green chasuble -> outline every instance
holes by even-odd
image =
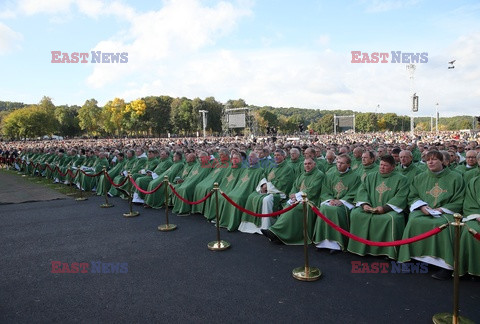
[[[241,163],[233,167],[233,164],[224,175],[224,178],[220,181],[219,185],[219,189],[223,192],[228,192],[232,190],[241,177],[243,171],[247,170],[240,167]],[[204,215],[208,220],[214,220],[216,216],[216,206],[215,197],[213,196],[205,202]],[[219,206],[226,199],[219,193],[218,198]]]
[[[166,175],[168,178],[169,182],[173,184],[174,179],[178,176],[180,176],[181,172],[184,171],[185,166],[184,161],[180,160],[175,162],[163,173],[158,175],[158,177],[150,182],[148,185],[147,191],[151,191],[157,187],[164,179]],[[145,196],[145,204],[153,208],[160,208],[164,205],[165,201],[165,188],[163,184],[160,189],[153,193]],[[167,192],[171,195],[171,189],[167,186]]]
[[[320,198],[321,204],[319,209],[321,213],[345,230],[349,230],[349,219],[350,209],[353,208],[353,201],[361,181],[359,175],[350,169],[343,173],[340,173],[337,168],[333,168],[326,176],[322,189],[322,193]],[[347,246],[348,239],[317,217],[315,224],[313,238],[314,243],[320,248],[338,249],[345,250]],[[334,206],[329,203],[332,199],[342,200],[343,205],[339,206]]]
[[[299,203],[295,208],[279,216],[276,222],[268,229],[272,232],[285,244],[292,245],[304,245],[303,214],[303,203]],[[325,177],[324,173],[314,167],[309,173],[305,172],[296,179],[292,189],[291,194],[302,192],[307,194],[307,198],[314,203],[319,200],[323,181]],[[308,241],[310,244],[313,233],[315,221],[317,217],[311,210],[312,209],[307,205],[307,225]]]
[[[80,172],[80,179],[79,179],[81,189],[85,190],[86,191],[91,191],[93,187],[96,187],[98,180],[100,176],[92,177],[90,177]],[[103,168],[108,169],[109,165],[108,161],[105,157],[101,159],[97,159],[92,167],[94,169],[89,171],[84,172],[90,175],[96,174],[103,170]]]
[[[350,216],[350,232],[360,237],[374,241],[387,242],[401,239],[405,226],[405,218],[403,212],[407,205],[407,200],[409,189],[409,182],[407,178],[395,170],[388,174],[381,174],[377,172],[369,174],[359,188],[355,200],[357,207],[352,210]],[[354,240],[350,240],[348,244],[348,251],[362,256],[366,254],[377,255],[386,255],[392,259],[396,259],[398,251],[398,247],[381,247],[365,245]],[[381,206],[389,205],[393,210],[383,214],[374,214],[365,212],[360,204],[366,203],[374,208]]]
[[[185,199],[192,202],[196,185],[201,181],[209,174],[212,169],[203,167],[204,166],[201,162],[197,162],[194,167],[185,179],[185,181],[177,186],[175,186],[175,189],[180,196]],[[171,211],[178,214],[185,214],[190,213],[191,209],[191,205],[183,202],[176,196],[172,196],[174,207]]]
[[[429,170],[416,176],[410,186],[410,191],[408,199],[410,210],[409,218],[404,233],[403,238],[409,238],[424,233],[448,222],[453,222],[453,217],[452,213],[460,212],[462,208],[465,191],[465,186],[460,173],[445,169],[438,173],[434,173]],[[424,240],[410,244],[401,246],[399,251],[398,262],[406,262],[414,258],[420,261],[437,265],[443,267],[453,266],[453,236],[454,228],[450,226],[438,234]],[[445,211],[439,217],[435,217],[428,215],[424,215],[419,208],[427,203],[430,208],[441,208]],[[433,258],[441,259],[433,262]]]
[[[261,179],[265,177],[264,170],[258,166],[258,164],[245,169],[242,173],[235,186],[232,190],[224,191],[234,202],[243,207],[245,204],[249,195],[254,192],[257,185]],[[225,227],[230,231],[241,230],[240,225],[242,214],[243,213],[224,199],[219,200],[220,227]]]
[[[134,167],[137,160],[137,156],[133,156],[130,158],[125,158],[124,160],[126,161],[123,166],[123,168],[119,174],[113,178],[113,183],[118,184],[122,182],[126,176],[127,172],[132,172],[133,168]],[[113,196],[117,196],[120,194],[116,189],[114,186],[111,186],[108,192]],[[109,182],[107,178],[107,182]]]
[[[287,162],[293,170],[295,179],[299,177],[303,172],[304,174],[304,167],[303,162],[300,158],[295,161],[289,160]]]
[[[456,171],[462,174],[464,180],[466,186],[474,177],[478,176],[478,172],[479,168],[476,165],[472,167],[469,167],[465,164],[461,164],[456,167],[455,170]]]
[[[419,168],[412,162],[408,167],[403,167],[401,164],[396,167],[397,172],[398,172],[403,175],[408,179],[409,184],[411,184],[413,180],[416,175],[422,173],[423,171]]]
[[[479,215],[477,218],[465,222],[465,226],[462,229],[460,244],[461,249],[460,256],[460,265],[459,270],[461,275],[468,273],[472,275],[480,276],[480,241],[476,240],[467,230],[466,226],[475,230],[475,231],[480,232],[480,221],[477,220],[480,215],[480,177],[475,177],[467,185],[465,198],[463,207],[464,217],[467,217],[474,214]]]
[[[326,174],[331,168],[336,168],[336,162],[331,163],[327,161],[329,160],[323,159],[317,159],[317,168],[318,168]]]
[[[143,175],[135,177],[134,178],[138,186],[144,190],[147,190],[149,184],[153,179],[153,172],[156,177],[166,171],[174,162],[168,157],[167,158],[159,160],[155,158],[156,162],[147,163],[146,171],[153,171],[152,175]],[[145,194],[142,193],[135,189],[135,193],[141,200],[145,199]]]
[[[105,175],[101,175],[98,180],[97,183],[97,187],[96,191],[98,196],[104,196],[111,186],[111,183],[105,177]],[[126,160],[122,160],[122,161],[117,163],[114,167],[107,171],[108,175],[113,179],[117,176],[123,171]]]
[[[262,210],[264,197],[272,195],[273,199],[273,211],[279,210],[281,206],[280,204],[281,200],[286,198],[286,196],[290,191],[295,180],[293,171],[286,161],[281,162],[283,163],[277,164],[274,169],[265,170],[267,173],[266,181],[270,182],[280,193],[260,193],[256,191],[252,192],[247,199],[244,208],[250,211],[258,213],[271,213],[272,210],[268,211],[267,209]],[[272,218],[261,218],[252,216],[243,212],[241,220],[243,222],[249,222],[254,224],[258,227],[256,233],[262,234],[261,233],[260,229],[267,229],[270,225]]]
[[[351,168],[353,171],[357,171],[357,169],[361,166],[363,166],[362,162],[362,158],[361,157],[359,158],[352,158],[351,161]]]
[[[197,201],[205,197],[213,188],[215,182],[219,183],[224,176],[228,169],[223,165],[217,163],[217,167],[212,169],[212,170],[202,181],[197,184],[195,188],[193,197],[193,201]],[[191,206],[191,212],[194,213],[204,214],[204,209],[206,202],[205,202]]]
[[[361,163],[355,171],[360,177],[361,181],[363,182],[366,176],[371,173],[378,171],[378,166],[376,163],[372,163],[372,164],[365,166],[362,164]]]

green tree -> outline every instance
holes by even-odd
[[[78,114],[79,125],[81,129],[86,131],[88,135],[97,135],[101,133],[102,121],[102,109],[98,106],[98,102],[93,98],[89,100],[86,100],[83,106],[79,109]]]
[[[71,106],[65,105],[63,106],[57,106],[54,112],[55,117],[58,122],[58,135],[72,137],[79,135],[81,131],[79,124],[78,115],[78,110],[81,108],[77,106]]]
[[[190,134],[194,131],[192,128],[192,120],[194,117],[192,104],[190,100],[186,98],[176,98],[172,101],[171,108],[171,124],[173,128],[174,133],[184,135]]]
[[[144,115],[140,117],[140,120],[145,123],[149,130],[149,134],[154,134],[158,136],[162,134],[166,134],[171,127],[170,121],[171,109],[173,98],[168,96],[161,96],[157,97],[153,96],[143,98],[147,107]]]
[[[373,113],[358,113],[355,117],[355,125],[356,131],[361,132],[372,132],[377,131],[378,127],[377,126],[377,114]]]

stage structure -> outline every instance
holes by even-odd
[[[250,108],[246,107],[242,107],[240,108],[228,108],[224,110],[223,123],[222,122],[223,130],[224,134],[230,134],[232,129],[239,129],[244,131],[244,135],[251,134],[256,136],[257,131],[257,127],[256,122]]]
[[[340,116],[334,115],[334,133],[336,136],[337,132],[345,132],[350,130],[354,132],[355,132],[355,115]]]

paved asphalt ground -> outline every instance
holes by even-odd
[[[52,322],[80,322],[91,323],[114,322],[128,323],[155,322],[192,323],[274,323],[371,323],[375,322],[396,323],[430,323],[433,315],[440,312],[452,312],[453,296],[453,281],[442,282],[430,278],[433,268],[427,274],[378,274],[352,273],[351,261],[374,262],[387,262],[378,257],[361,257],[347,253],[332,255],[309,248],[310,265],[320,268],[323,273],[321,280],[313,282],[300,282],[291,276],[292,269],[304,265],[303,246],[273,245],[264,236],[221,231],[222,239],[232,243],[231,249],[220,252],[213,252],[207,249],[207,243],[216,239],[216,229],[199,215],[183,217],[171,215],[170,222],[178,225],[178,229],[171,232],[158,232],[157,226],[166,222],[164,210],[150,210],[134,206],[142,214],[135,218],[125,218],[121,215],[129,210],[127,202],[118,198],[111,199],[115,207],[108,209],[99,208],[104,198],[95,196],[81,203],[70,198],[26,203],[0,205],[0,247],[1,251],[0,292],[0,323]],[[460,280],[460,314],[476,322],[480,322],[480,283],[467,277]],[[52,273],[52,260],[67,263],[80,262],[127,263],[127,273],[92,273],[92,264],[88,273]],[[14,186],[12,190],[27,190]]]

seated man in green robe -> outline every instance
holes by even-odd
[[[369,240],[382,242],[393,241],[401,239],[405,226],[405,218],[403,212],[407,205],[407,200],[409,189],[409,183],[407,178],[395,170],[396,164],[394,157],[390,155],[383,155],[380,160],[379,171],[369,174],[359,188],[355,200],[357,208],[354,208],[350,215],[350,232],[358,236]],[[348,246],[348,251],[362,256],[366,254],[375,255],[385,255],[392,259],[396,259],[398,251],[398,247],[383,247],[371,246],[363,244],[354,240],[350,239]]]
[[[315,202],[319,200],[323,181],[325,176],[323,172],[317,169],[315,161],[311,158],[304,159],[304,172],[296,180],[291,191],[286,205],[290,205],[298,202],[297,206],[291,210],[279,216],[276,222],[272,226],[267,229],[262,229],[261,232],[273,242],[279,241],[285,244],[292,245],[300,245],[304,244],[304,237],[303,200],[302,195],[305,194],[310,201]],[[307,209],[307,234],[310,239],[312,237],[316,216],[309,207]]]
[[[408,221],[403,235],[404,239],[418,235],[450,222],[453,222],[453,214],[461,211],[465,192],[465,186],[461,174],[445,167],[443,163],[444,156],[440,151],[432,150],[425,155],[428,170],[416,176],[411,184],[408,199],[410,210]],[[431,276],[436,279],[445,280],[451,277],[453,266],[453,227],[449,227],[438,234],[420,241],[400,247],[398,258],[398,262],[406,262],[414,259],[442,268]]]
[[[475,177],[468,183],[463,208],[465,225],[462,229],[460,244],[461,249],[460,256],[459,272],[461,276],[467,273],[476,276],[480,276],[480,241],[476,240],[468,231],[466,227],[470,228],[477,232],[480,232],[480,177]]]
[[[291,189],[294,180],[294,173],[290,166],[285,162],[286,152],[278,148],[273,155],[276,163],[275,167],[271,169],[264,169],[267,173],[267,178],[263,178],[257,185],[256,191],[252,192],[247,199],[245,206],[245,209],[258,213],[267,214],[280,209],[281,205],[281,201],[286,200],[287,196]],[[272,223],[272,217],[262,217],[258,222],[257,218],[243,212],[242,221],[250,222],[256,224],[257,228],[255,232],[261,234],[260,230],[269,228]]]
[[[349,230],[349,218],[350,210],[354,207],[353,202],[356,192],[361,182],[359,174],[350,168],[351,160],[348,155],[342,154],[337,157],[336,162],[336,167],[329,172],[324,181],[320,200],[321,204],[319,209],[321,213],[345,230]],[[347,249],[348,239],[337,231],[332,228],[321,219],[317,217],[314,228],[313,240],[318,249],[329,249],[332,254],[338,251]]]
[[[361,163],[357,168],[355,171],[360,177],[361,181],[363,182],[365,178],[368,174],[373,172],[378,171],[378,166],[375,162],[376,158],[375,153],[372,151],[365,151],[362,155],[361,159]]]

